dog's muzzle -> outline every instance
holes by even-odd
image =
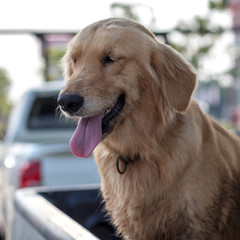
[[[125,94],[121,94],[118,98],[114,106],[110,108],[103,109],[97,114],[93,116],[87,116],[83,117],[79,116],[79,120],[75,131],[70,141],[70,146],[73,154],[79,157],[89,157],[93,151],[100,141],[113,131],[114,127],[118,121],[112,121],[118,116],[119,116],[125,104]],[[84,102],[84,98],[82,96],[74,94],[60,94],[57,101],[62,111],[67,112],[71,116],[78,115],[78,110],[83,107]]]

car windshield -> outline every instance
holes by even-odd
[[[57,97],[40,97],[36,98],[32,106],[29,116],[27,124],[27,128],[33,130],[42,129],[46,129],[71,128],[75,125],[77,124],[72,121],[72,120],[65,117],[61,115],[60,111],[58,110]]]

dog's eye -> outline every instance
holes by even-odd
[[[72,61],[75,65],[77,63],[77,59],[76,58],[72,58]]]
[[[116,62],[116,59],[108,55],[109,56],[105,56],[103,60],[104,65]]]

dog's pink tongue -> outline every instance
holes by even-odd
[[[85,158],[89,157],[95,148],[101,140],[102,136],[102,122],[103,114],[99,114],[99,115],[93,117],[85,118],[81,118],[78,123],[77,127],[70,141],[70,146],[72,153],[76,156]]]

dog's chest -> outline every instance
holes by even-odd
[[[102,176],[102,192],[106,205],[107,211],[111,216],[114,224],[121,233],[128,239],[172,239],[169,237],[175,236],[175,232],[179,236],[186,233],[187,217],[185,210],[181,206],[180,201],[172,201],[177,197],[166,193],[163,188],[160,180],[156,172],[146,174],[149,170],[146,166],[145,169],[139,169],[139,172],[133,171],[134,165],[129,165],[125,173],[120,175],[115,168],[111,170],[115,173],[112,174],[106,171]],[[176,222],[178,222],[178,226],[176,226]],[[172,229],[175,229],[173,234]]]
[[[151,239],[166,240],[177,239],[179,240],[192,239],[187,236],[194,236],[192,227],[193,223],[191,218],[188,213],[186,204],[183,194],[179,195],[179,182],[169,185],[164,182],[161,174],[163,169],[151,163],[140,160],[132,164],[128,164],[124,174],[119,174],[116,165],[116,158],[109,156],[102,158],[96,156],[96,160],[98,165],[102,180],[102,186],[101,188],[107,211],[111,217],[114,224],[119,232],[127,239],[136,240],[147,240]]]
[[[122,196],[115,191],[103,191],[103,193],[106,203],[106,207],[112,218],[114,224],[121,233],[128,239],[141,239],[145,240],[150,239],[168,240],[175,239],[176,236],[183,237],[178,239],[185,239],[186,233],[186,229],[189,229],[188,222],[189,224],[188,218],[184,209],[180,209],[177,205],[174,206],[170,199],[166,200],[162,200],[154,196],[141,196],[135,191],[129,192],[129,195]]]

